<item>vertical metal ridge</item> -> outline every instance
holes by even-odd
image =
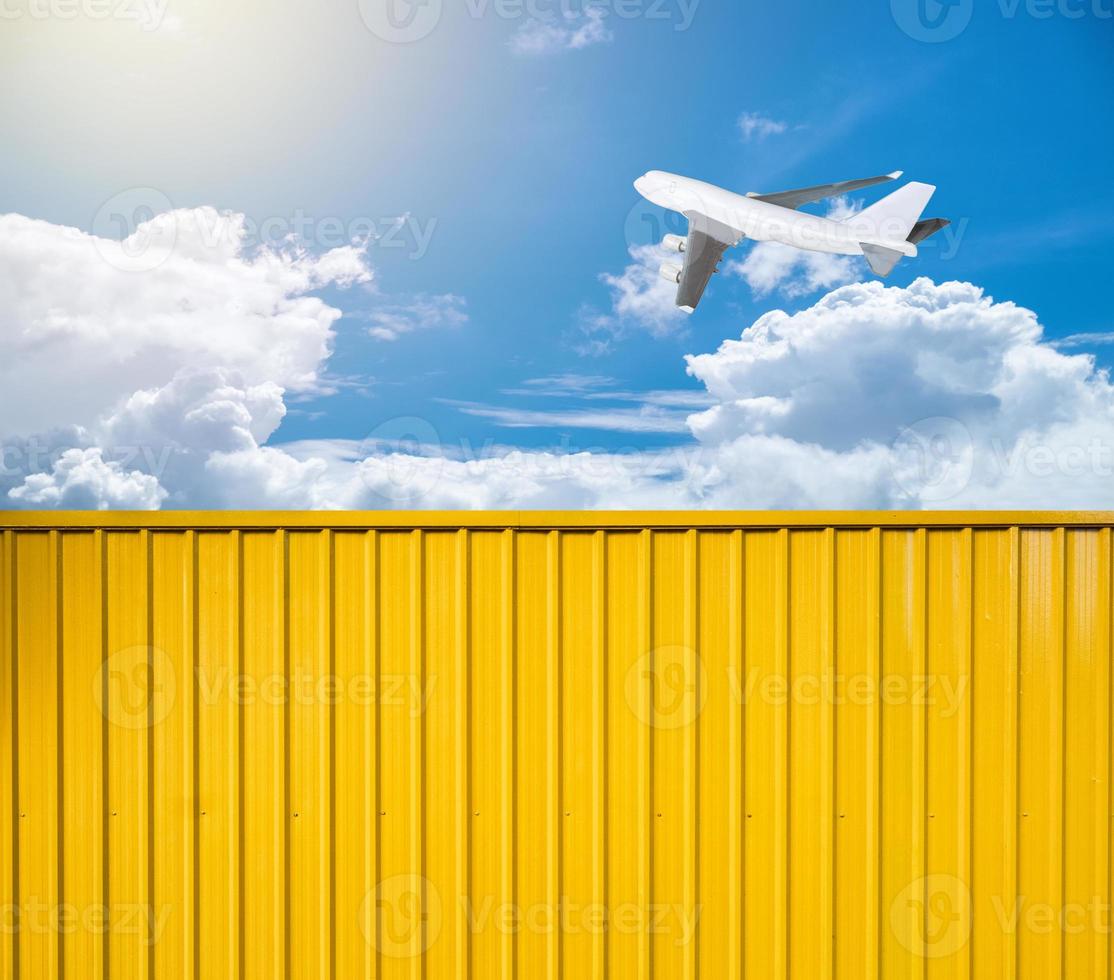
[[[872,951],[863,980],[878,980],[882,973],[882,950],[881,937],[884,919],[882,904],[882,874],[881,791],[884,761],[882,722],[882,700],[883,596],[884,571],[881,528],[875,527],[870,530],[870,567],[872,571],[868,585],[868,630],[867,670],[874,686],[874,694],[869,704],[866,741],[867,767],[866,836],[865,849],[870,865],[867,872],[867,951]]]
[[[200,976],[199,951],[198,841],[199,823],[197,819],[199,775],[198,766],[198,702],[196,684],[198,648],[198,585],[196,532],[192,529],[185,532],[185,563],[186,608],[184,616],[186,635],[183,639],[183,652],[188,661],[180,685],[187,699],[187,744],[183,760],[183,773],[189,784],[182,787],[188,806],[184,884],[186,894],[184,904],[186,947],[184,954],[184,978],[195,980]]]
[[[100,634],[101,692],[101,703],[106,708],[102,710],[101,727],[102,776],[101,817],[102,839],[102,900],[105,908],[109,908],[110,896],[110,821],[111,803],[110,784],[111,764],[108,713],[109,698],[108,671],[104,669],[108,656],[109,619],[108,615],[109,603],[108,552],[106,532],[97,529],[94,533],[97,539],[99,577],[99,599],[101,610]],[[106,932],[102,947],[102,978],[109,980],[111,934]]]
[[[56,774],[55,798],[57,834],[56,847],[56,885],[59,909],[66,907],[65,873],[65,834],[66,826],[64,806],[65,795],[64,784],[65,746],[64,723],[65,712],[63,650],[63,559],[59,531],[55,529],[50,532],[51,565],[54,582],[55,647],[56,715]],[[65,931],[58,928],[56,955],[60,980],[66,976],[65,945]],[[149,805],[153,810],[153,798],[149,798]],[[153,945],[149,957],[153,961]],[[149,824],[148,846],[150,842],[150,828]]]
[[[141,533],[146,596],[145,608],[146,676],[147,701],[146,748],[146,787],[147,791],[146,808],[146,839],[143,845],[146,851],[147,931],[147,978],[155,977],[155,955],[154,912],[157,908],[155,870],[155,777],[154,630],[154,580],[153,535],[149,529],[144,529]],[[59,604],[59,622],[61,622],[61,608]],[[59,591],[61,588],[61,577],[59,573]]]
[[[823,530],[823,591],[821,605],[822,627],[822,676],[820,706],[820,721],[823,756],[821,795],[820,879],[821,895],[821,941],[822,945],[821,980],[831,980],[835,969],[836,943],[835,880],[837,855],[835,843],[837,740],[835,696],[837,606],[837,565],[836,532],[833,526]]]
[[[961,863],[960,879],[970,895],[973,889],[975,798],[974,729],[975,717],[974,668],[975,620],[975,549],[973,528],[967,526],[961,533],[963,560],[961,593],[967,603],[965,644],[962,654],[960,680],[965,683],[968,701],[966,713],[959,712],[960,730],[959,757],[967,768],[960,781],[961,790],[959,807],[960,811],[956,816],[960,837],[958,852]],[[974,973],[974,931],[972,927],[966,956],[961,962],[961,976],[970,980]]]
[[[429,907],[428,883],[425,877],[425,809],[424,804],[426,773],[424,735],[424,721],[421,711],[411,711],[409,740],[411,769],[410,792],[410,808],[414,831],[410,836],[411,843],[410,866],[421,881],[421,905],[423,920],[418,939],[420,952],[411,961],[411,974],[418,978],[424,978],[428,964],[425,952],[428,924],[425,912]],[[409,671],[418,691],[424,691],[424,562],[425,542],[423,529],[415,529],[411,534],[410,576],[410,656]]]
[[[380,707],[381,697],[377,696],[371,706],[371,719],[364,727],[363,752],[371,771],[364,785],[364,811],[370,817],[364,828],[364,884],[372,894],[379,884],[380,854],[379,813],[381,809],[380,780],[382,743],[380,739]],[[375,690],[380,691],[379,674],[379,531],[369,530],[363,534],[364,675],[370,678]],[[379,958],[379,915],[372,912],[370,920],[364,920],[364,928],[372,931],[363,938],[372,946],[369,955],[372,977],[382,977],[382,967]]]
[[[14,912],[17,917],[20,902],[19,887],[19,830],[18,687],[18,611],[16,577],[16,531],[6,530],[2,532],[7,593],[0,598],[5,603],[8,620],[5,636],[0,639],[0,646],[6,658],[4,683],[10,685],[4,705],[10,716],[6,719],[8,744],[4,747],[7,784],[3,790],[11,796],[6,800],[10,839],[0,842],[0,846],[10,847],[11,860],[9,888]],[[4,935],[4,968],[10,963],[12,980],[18,980],[20,972],[18,931],[10,928]]]
[[[18,611],[16,577],[16,531],[6,529],[3,533],[7,594],[1,598],[5,602],[8,616],[8,628],[2,641],[7,659],[5,680],[10,686],[8,696],[11,704],[4,704],[11,716],[7,719],[9,744],[5,748],[9,782],[5,789],[10,795],[7,818],[9,822],[11,855],[10,880],[8,884],[13,906],[18,916],[19,902],[19,837],[18,680]],[[17,930],[10,930],[4,941],[10,940],[10,947],[5,952],[5,958],[11,965],[11,977],[15,980],[20,976],[19,946]],[[4,841],[3,846],[7,847],[10,841]]]
[[[456,544],[455,580],[457,601],[456,608],[456,672],[457,686],[455,702],[456,754],[455,804],[456,818],[456,882],[459,907],[455,911],[458,917],[456,933],[458,942],[456,965],[457,980],[468,980],[471,976],[471,956],[470,923],[464,900],[471,897],[471,782],[470,775],[471,741],[470,693],[471,689],[470,544],[470,530],[460,529],[457,533]]]
[[[774,788],[775,804],[778,808],[775,818],[775,844],[774,921],[775,935],[774,980],[788,980],[790,967],[790,878],[789,873],[791,830],[790,819],[790,782],[788,776],[790,753],[790,722],[791,698],[787,698],[784,705],[778,711],[780,729],[775,737]],[[775,648],[775,677],[783,677],[788,688],[790,681],[791,600],[790,587],[791,565],[790,530],[783,528],[777,531],[778,540]]]
[[[744,819],[745,799],[745,714],[746,654],[744,614],[745,602],[745,538],[742,529],[735,529],[730,532],[728,639],[728,666],[735,676],[735,694],[730,699],[728,762],[729,777],[728,904],[728,959],[730,980],[742,980],[744,975],[745,923],[745,880],[744,873],[745,835]]]
[[[651,905],[653,896],[653,775],[653,728],[651,722],[655,710],[649,677],[639,685],[640,717],[645,721],[640,727],[638,770],[640,812],[639,827],[639,853],[638,864],[640,922],[638,963],[638,980],[650,980],[653,968],[650,926]],[[638,650],[641,655],[650,657],[649,673],[652,677],[653,603],[652,577],[653,573],[653,531],[646,529],[639,533],[638,578]]]
[[[593,786],[593,901],[600,909],[609,909],[609,886],[606,856],[608,829],[608,764],[607,757],[608,723],[607,695],[609,682],[607,641],[608,603],[607,531],[596,530],[593,541],[593,694],[594,698],[592,752]],[[606,977],[608,959],[608,930],[597,930],[593,956],[593,972],[596,977]]]
[[[699,711],[695,711],[692,723],[684,726],[685,783],[687,788],[684,811],[686,852],[683,861],[683,893],[686,916],[695,916],[699,884],[699,842],[698,838],[699,816]],[[690,528],[684,535],[684,590],[683,611],[684,646],[699,659],[699,604],[698,531]],[[700,937],[699,919],[695,918],[696,925],[684,963],[684,980],[695,980],[698,968]],[[700,684],[700,669],[694,669],[693,684]],[[695,703],[699,705],[704,692],[698,692]]]
[[[549,906],[555,915],[560,906],[562,879],[562,859],[560,814],[562,810],[561,687],[561,531],[551,530],[547,536],[547,668],[548,680],[547,703],[547,873]],[[560,980],[562,973],[562,955],[560,930],[552,930],[547,964],[549,980]]]
[[[1108,729],[1107,733],[1108,753],[1106,774],[1108,795],[1106,828],[1108,860],[1107,877],[1107,908],[1114,904],[1114,548],[1111,529],[1107,527],[1102,530],[1107,578],[1107,594],[1105,598],[1107,613],[1108,632],[1106,653],[1108,660]],[[1114,928],[1110,928],[1107,937],[1107,980],[1114,980]]]
[[[500,672],[502,709],[501,770],[501,890],[504,901],[509,902],[512,908],[518,908],[517,891],[515,798],[517,789],[516,769],[517,731],[516,693],[517,689],[516,658],[516,530],[506,528],[502,534],[501,571],[502,575],[501,618],[501,668]],[[505,929],[502,936],[501,965],[504,980],[512,980],[517,974],[516,947],[516,930]]]
[[[328,820],[326,828],[329,844],[328,877],[327,892],[329,896],[328,921],[328,976],[335,979],[337,975],[337,946],[338,942],[336,909],[337,883],[336,863],[337,821],[337,696],[327,698],[328,726],[328,756],[326,764],[329,785],[328,798]],[[337,680],[336,607],[336,581],[335,532],[331,529],[325,529],[325,554],[324,589],[326,597],[325,624],[328,673],[331,684]]]
[[[370,817],[369,824],[365,831],[371,839],[365,847],[364,885],[369,896],[377,889],[380,864],[381,839],[379,814],[381,809],[380,776],[381,771],[380,706],[382,698],[377,694],[370,709],[371,717],[364,725],[364,752],[369,773],[365,782],[365,811]],[[364,531],[364,563],[365,609],[364,628],[365,676],[370,679],[376,692],[380,692],[379,671],[380,656],[379,639],[380,605],[379,592],[378,532],[374,530]],[[365,919],[363,928],[371,930],[364,937],[371,947],[369,956],[372,977],[383,975],[379,958],[378,915],[373,910],[369,920]]]
[[[1107,579],[1107,594],[1105,598],[1107,613],[1108,632],[1106,653],[1108,660],[1108,706],[1107,713],[1108,729],[1107,733],[1108,751],[1106,776],[1108,793],[1106,826],[1108,859],[1107,878],[1107,906],[1114,904],[1114,550],[1111,528],[1102,528]],[[1114,980],[1114,928],[1110,928],[1107,937],[1107,980]]]
[[[911,872],[923,882],[924,892],[921,897],[922,920],[920,930],[920,948],[915,970],[922,978],[926,976],[927,966],[925,939],[930,933],[927,872],[927,789],[929,774],[928,739],[929,716],[922,699],[914,699],[914,720],[913,771],[918,775],[913,784],[913,808],[914,818],[912,855],[914,867]],[[913,632],[918,644],[917,660],[922,677],[928,677],[928,534],[926,529],[918,528],[914,533],[914,621]]]
[[[238,935],[236,939],[236,962],[240,980],[247,977],[246,950],[246,884],[245,853],[246,837],[245,716],[242,699],[236,699],[240,702],[236,706],[236,756],[235,768],[236,832],[237,836],[235,869],[229,869],[235,874],[237,882],[236,917],[238,925]],[[238,678],[245,678],[245,640],[244,537],[240,529],[232,531],[233,549],[233,576],[235,593],[234,608],[234,624],[236,669]]]
[[[292,974],[292,925],[293,919],[292,894],[292,819],[291,767],[292,727],[292,699],[288,697],[284,700],[283,721],[283,838],[284,926],[283,932],[284,940],[283,959],[285,979],[289,980]],[[279,533],[279,545],[281,585],[281,635],[284,690],[289,691],[293,688],[290,634],[291,612],[290,541],[289,532],[283,528]]]
[[[1013,576],[1010,591],[1010,621],[1009,625],[1010,667],[1012,686],[1012,698],[1008,698],[1007,737],[1009,745],[1005,769],[1009,776],[1004,811],[1008,817],[1005,828],[1006,886],[1004,890],[1016,906],[1019,899],[1020,867],[1020,832],[1021,810],[1020,788],[1021,756],[1020,732],[1021,678],[1021,600],[1023,581],[1021,538],[1020,528],[1014,526],[1010,531],[1011,569]],[[1016,930],[1007,930],[1006,939],[1007,958],[1007,980],[1014,980],[1019,974],[1019,946]]]
[[[1059,862],[1058,877],[1059,886],[1056,908],[1064,909],[1067,893],[1066,831],[1067,827],[1067,762],[1068,740],[1067,732],[1069,679],[1067,662],[1068,650],[1067,578],[1068,574],[1067,535],[1064,526],[1053,530],[1054,540],[1058,540],[1059,567],[1059,598],[1055,604],[1059,618],[1059,631],[1060,651],[1059,664],[1061,688],[1059,729],[1060,743],[1059,751],[1060,759],[1056,778],[1059,784],[1059,845],[1056,856]],[[1067,945],[1064,940],[1065,932],[1062,928],[1056,935],[1059,948],[1059,975],[1062,980],[1066,978],[1066,957]]]

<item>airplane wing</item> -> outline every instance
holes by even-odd
[[[747,197],[764,202],[795,210],[803,205],[898,179],[903,175],[901,170],[886,175],[817,186],[770,194],[748,193]]]
[[[677,306],[693,311],[697,308],[725,252],[729,246],[694,228],[690,232],[686,247],[684,266],[678,286]]]
[[[738,243],[742,238],[737,232],[696,212],[689,212],[689,235],[683,246],[684,264],[681,270],[668,266],[662,272],[676,273],[678,288],[676,305],[693,313],[701,300],[726,250]]]

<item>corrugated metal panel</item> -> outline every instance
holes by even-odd
[[[795,978],[1110,978],[1111,974],[1112,556],[1110,515],[10,515],[0,515],[0,978],[466,977]]]

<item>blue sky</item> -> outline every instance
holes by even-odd
[[[681,226],[638,200],[631,181],[649,168],[680,172],[741,191],[771,191],[904,169],[907,177],[939,185],[929,210],[955,222],[886,282],[961,280],[1036,313],[1048,339],[1114,331],[1109,273],[1114,257],[1114,9],[1108,0],[1047,2],[898,0],[835,5],[806,0],[759,4],[669,0],[603,4],[595,26],[574,3],[567,18],[543,0],[527,6],[448,2],[429,35],[406,44],[376,36],[377,1],[224,5],[166,0],[157,29],[32,17],[25,0],[12,0],[22,15],[0,25],[5,97],[0,122],[13,138],[0,162],[0,211],[106,236],[104,203],[137,187],[181,210],[209,206],[284,230],[306,215],[311,250],[370,224],[382,233],[401,215],[402,228],[367,250],[375,285],[324,286],[320,297],[342,312],[322,379],[341,382],[286,396],[287,414],[267,443],[362,439],[392,417],[427,419],[442,442],[612,450],[686,444],[693,437],[681,420],[669,431],[634,432],[607,424],[571,425],[569,412],[679,404],[625,393],[690,392],[693,410],[707,397],[704,380],[686,375],[684,356],[714,351],[773,308],[792,314],[813,306],[829,290],[775,287],[764,293],[741,275],[720,275],[696,316],[660,327],[617,312],[605,275],[621,276],[633,261],[629,251]],[[424,304],[430,324],[388,339],[372,330],[392,316],[413,327]],[[1100,366],[1110,363],[1110,347],[1093,337],[1084,344]],[[747,137],[739,123],[744,113],[770,123]],[[567,374],[576,380],[540,385],[526,382]],[[607,329],[585,332],[593,318]]]

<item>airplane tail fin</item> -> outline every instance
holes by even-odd
[[[903,242],[908,240],[929,201],[936,190],[935,186],[917,182],[911,182],[845,221],[858,229],[862,240],[881,242]]]

